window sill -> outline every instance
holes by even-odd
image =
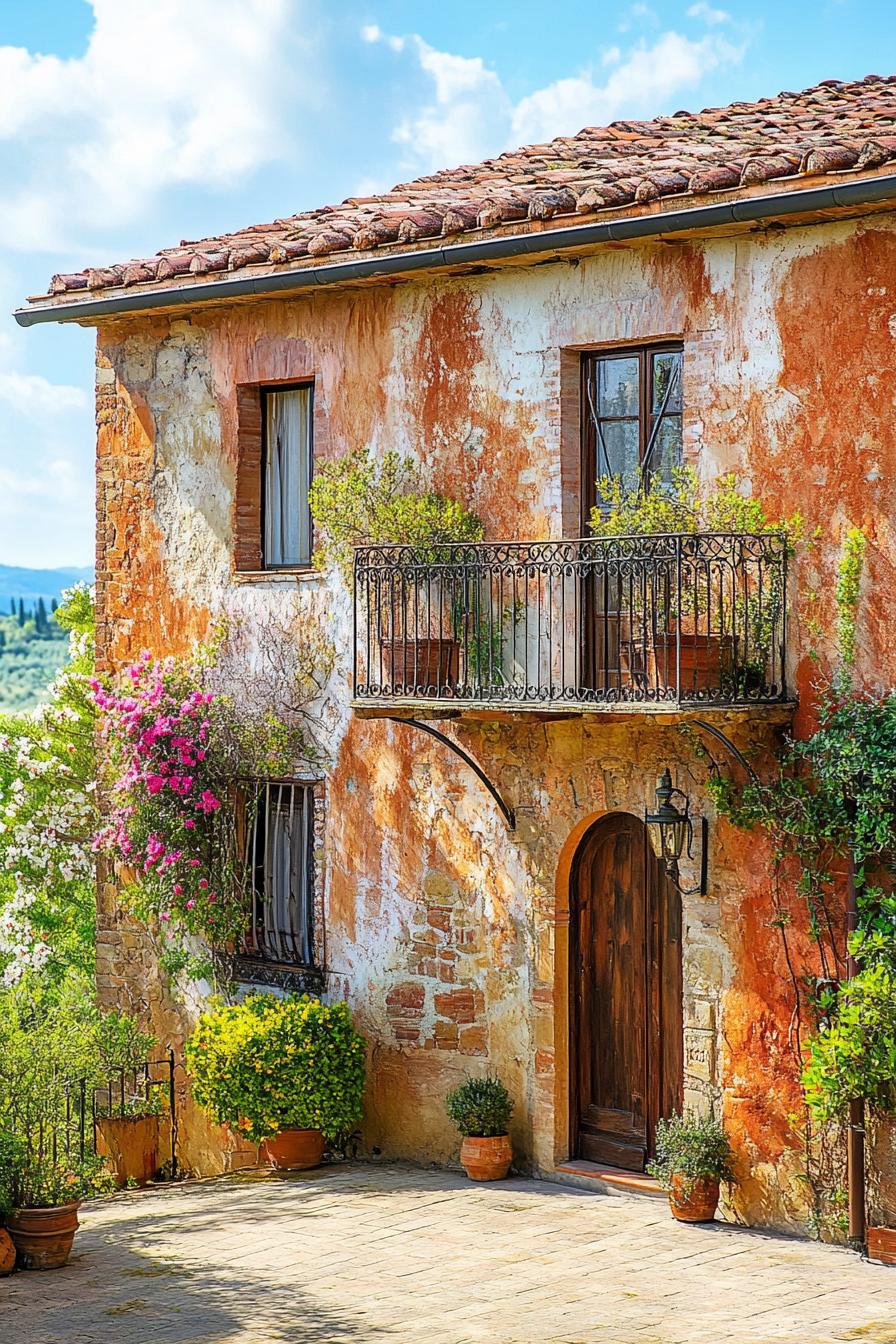
[[[325,972],[317,967],[302,966],[270,961],[247,954],[235,956],[233,966],[234,979],[239,983],[256,987],[273,988],[292,993],[299,992],[320,993],[324,986]]]
[[[290,583],[307,582],[313,580],[322,580],[325,576],[323,572],[311,566],[302,566],[293,568],[282,568],[259,570],[233,570],[232,575],[233,581],[238,584],[250,583]]]

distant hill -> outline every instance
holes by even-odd
[[[9,599],[22,597],[27,607],[42,597],[47,605],[54,598],[59,602],[63,589],[71,586],[81,580],[92,582],[94,575],[93,567],[68,567],[52,569],[37,569],[0,565],[0,612],[4,613],[9,610]]]

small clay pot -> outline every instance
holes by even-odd
[[[276,1169],[300,1170],[312,1168],[321,1164],[324,1150],[324,1137],[319,1129],[282,1129],[273,1137],[263,1141],[260,1147],[260,1161]]]
[[[679,1221],[690,1222],[707,1222],[714,1220],[719,1198],[719,1179],[710,1176],[690,1177],[675,1173],[671,1179],[669,1194],[670,1207],[674,1217]]]
[[[144,1116],[106,1116],[97,1118],[97,1154],[109,1159],[119,1187],[124,1187],[131,1181],[142,1187],[152,1180],[159,1167],[159,1118],[154,1115]]]
[[[61,1267],[66,1264],[79,1223],[77,1214],[81,1201],[75,1201],[66,1205],[47,1208],[22,1208],[7,1216],[7,1229],[15,1246],[19,1268],[32,1270],[46,1270]]]
[[[470,1179],[478,1181],[493,1181],[505,1178],[509,1171],[513,1156],[509,1136],[505,1134],[491,1137],[474,1137],[468,1136],[463,1139],[460,1154],[461,1164]]]
[[[16,1256],[15,1246],[8,1232],[0,1227],[0,1278],[11,1273],[15,1266]]]

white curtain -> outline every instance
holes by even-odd
[[[268,392],[265,397],[266,415],[265,544],[265,564],[272,566],[309,564],[311,557],[311,531],[308,499],[311,471],[311,388],[307,387],[280,392]]]

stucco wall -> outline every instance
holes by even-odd
[[[711,823],[710,894],[686,901],[685,983],[687,1098],[705,1104],[721,1095],[741,1165],[740,1209],[750,1221],[796,1226],[804,1211],[798,1144],[786,1119],[799,1100],[789,1039],[792,1000],[773,912],[765,846],[715,820],[703,788],[707,769],[676,725],[640,719],[455,724],[450,731],[481,760],[517,809],[520,826],[509,836],[490,798],[454,758],[409,727],[354,719],[349,708],[350,604],[337,577],[248,580],[232,575],[237,384],[314,377],[316,452],[323,457],[368,444],[416,454],[429,465],[433,486],[459,495],[482,516],[489,539],[553,537],[578,533],[578,347],[671,337],[684,339],[685,452],[706,478],[737,468],[774,511],[801,511],[821,536],[800,562],[800,597],[789,612],[790,677],[801,696],[797,730],[811,725],[812,643],[825,659],[831,648],[834,567],[844,523],[862,523],[871,538],[858,674],[878,684],[893,680],[886,604],[873,596],[893,591],[896,548],[891,532],[896,490],[896,219],[879,215],[872,220],[641,247],[614,245],[579,261],[200,311],[189,317],[111,323],[98,335],[99,644],[108,668],[142,649],[184,652],[225,612],[247,629],[249,660],[271,639],[299,638],[309,612],[323,619],[339,655],[322,704],[328,768],[324,854],[328,966],[332,991],[348,995],[374,1045],[365,1141],[384,1152],[444,1161],[457,1150],[441,1098],[466,1072],[488,1066],[502,1074],[518,1100],[513,1137],[522,1160],[546,1170],[566,1151],[565,916],[561,872],[571,831],[587,817],[614,808],[641,815],[665,763]],[[180,1031],[183,1018],[144,968],[149,954],[139,933],[122,930],[108,889],[101,908],[101,978],[108,998],[152,992],[152,1010],[167,1035]],[[775,726],[758,712],[725,726],[741,745],[773,746]],[[214,1166],[215,1137],[189,1122],[192,1161]]]

